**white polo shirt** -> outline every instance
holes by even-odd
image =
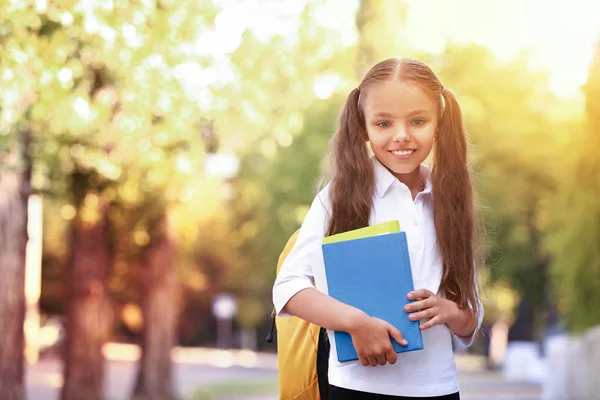
[[[362,366],[358,361],[340,364],[337,360],[333,331],[328,330],[331,347],[329,362],[329,383],[338,387],[367,392],[399,396],[425,397],[446,395],[460,391],[452,347],[452,334],[446,325],[437,325],[422,332],[424,350],[399,353],[396,364],[380,366]],[[415,289],[427,289],[437,294],[442,276],[442,260],[436,242],[436,234],[433,217],[433,202],[430,169],[422,164],[420,170],[426,188],[413,199],[410,190],[387,170],[376,158],[372,157],[376,186],[373,198],[373,205],[369,223],[373,225],[391,220],[399,220],[402,231],[406,232]],[[331,203],[329,197],[329,187],[325,187],[316,197],[302,225],[295,245],[283,264],[273,287],[273,302],[279,316],[289,316],[281,311],[291,297],[302,290],[316,286],[317,290],[327,294],[321,244],[325,235],[331,212]],[[459,338],[464,344],[471,345],[474,335],[468,338]],[[483,308],[480,303],[481,312],[478,319],[477,332],[483,319]]]

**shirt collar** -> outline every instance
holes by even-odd
[[[380,198],[384,197],[389,188],[395,183],[402,185],[404,188],[409,189],[401,182],[374,156],[371,156],[374,167],[374,172],[376,191],[376,195]],[[424,164],[420,164],[420,172],[425,184],[424,190],[419,193],[428,194],[432,193],[431,170]]]

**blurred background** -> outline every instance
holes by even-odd
[[[289,236],[299,227],[313,199],[322,161],[345,97],[373,64],[388,57],[414,57],[426,62],[458,97],[473,146],[470,162],[476,177],[477,200],[487,231],[487,265],[480,273],[485,310],[483,331],[471,349],[456,348],[467,398],[600,398],[600,389],[592,383],[593,366],[600,367],[600,107],[600,3],[592,0],[412,0],[4,0],[0,6],[0,398],[9,399],[96,399],[238,398],[241,394],[276,398],[275,345],[263,341],[271,325],[271,292],[278,257]]]

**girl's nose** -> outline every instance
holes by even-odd
[[[393,140],[399,142],[404,142],[408,141],[410,137],[406,127],[402,126],[398,126],[394,133]]]

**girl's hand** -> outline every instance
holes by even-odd
[[[452,301],[435,295],[430,291],[426,289],[419,289],[407,294],[408,300],[418,300],[412,303],[408,304],[404,307],[404,311],[411,313],[408,318],[413,321],[429,318],[428,321],[420,324],[420,329],[425,330],[439,324],[446,324],[454,319],[459,311],[458,305]]]
[[[389,323],[383,320],[369,316],[365,314],[354,323],[348,333],[351,335],[353,343],[360,361],[363,366],[371,366],[384,365],[388,362],[393,365],[397,360],[397,355],[390,340],[390,336],[400,345],[405,346],[408,344],[401,332]]]

